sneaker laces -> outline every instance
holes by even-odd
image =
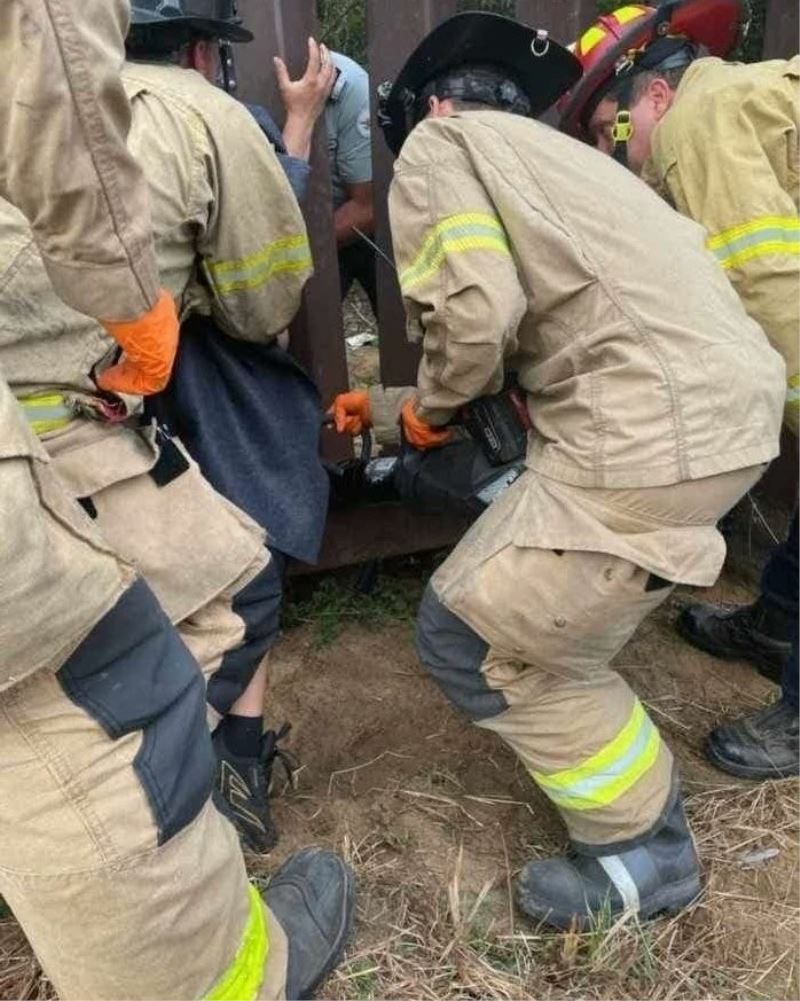
[[[286,721],[277,731],[271,730],[265,731],[262,738],[262,745],[260,757],[264,767],[268,786],[271,787],[271,776],[273,765],[276,760],[280,762],[284,770],[287,782],[290,788],[296,789],[296,776],[299,769],[299,762],[295,755],[280,746],[280,742],[286,738],[292,729],[291,724]]]

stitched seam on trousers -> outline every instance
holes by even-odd
[[[10,724],[36,755],[54,780],[63,799],[77,816],[92,843],[104,861],[112,861],[120,857],[108,830],[94,811],[84,789],[78,787],[68,762],[62,755],[58,753],[48,739],[35,731],[35,725],[28,718],[22,703],[24,693],[14,689],[3,694],[4,712]],[[16,709],[14,714],[9,713],[9,708]]]
[[[155,845],[130,855],[120,855],[114,860],[103,861],[101,865],[88,866],[46,874],[33,870],[22,871],[8,868],[0,864],[0,872],[20,885],[30,882],[46,885],[52,882],[59,883],[66,878],[76,878],[101,874],[124,873],[146,862],[150,857],[158,854],[178,843],[200,819],[203,813],[202,809],[197,816],[166,844]],[[216,809],[208,802],[203,809]]]

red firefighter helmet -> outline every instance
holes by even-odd
[[[742,0],[666,0],[656,7],[642,4],[628,4],[600,17],[575,43],[573,51],[583,66],[583,75],[576,87],[559,102],[560,130],[579,137],[584,137],[587,120],[616,77],[623,75],[631,76],[639,70],[655,68],[661,63],[657,45],[664,40],[682,40],[695,46],[699,54],[723,57],[728,56],[739,40],[742,15]]]

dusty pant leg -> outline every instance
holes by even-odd
[[[61,998],[201,998],[219,986],[218,997],[282,996],[286,963],[286,940],[249,884],[235,831],[215,810],[208,797],[214,774],[214,758],[204,718],[205,686],[196,665],[144,582],[135,582],[56,674],[42,670],[0,695],[0,892],[8,901]]]
[[[631,689],[609,664],[645,616],[670,594],[670,586],[647,590],[651,575],[624,560],[597,553],[557,553],[511,545],[467,572],[442,598],[429,585],[419,613],[417,643],[421,659],[450,699],[479,725],[496,731],[520,757],[530,774],[562,814],[574,844],[586,851],[617,850],[651,833],[671,804],[673,792],[672,755]]]
[[[179,624],[179,634],[196,658],[207,681],[207,698],[213,715],[217,717],[226,713],[247,687],[260,664],[265,660],[279,635],[285,559],[280,553],[270,551],[270,562],[258,575],[243,586],[237,582],[200,610]]]

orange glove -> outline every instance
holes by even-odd
[[[405,440],[414,447],[421,450],[426,450],[442,446],[451,440],[453,433],[449,430],[440,430],[430,425],[419,417],[416,412],[416,398],[412,397],[402,406],[401,419]]]
[[[108,333],[123,349],[125,354],[122,360],[101,373],[97,379],[98,387],[109,392],[141,396],[151,395],[165,388],[169,380],[178,346],[179,334],[179,324],[175,304],[169,292],[162,289],[158,302],[146,314],[131,322],[101,322]]]
[[[368,392],[364,391],[352,391],[337,395],[328,413],[333,415],[337,432],[350,434],[352,436],[360,435],[363,429],[372,427],[372,420],[370,400]]]

